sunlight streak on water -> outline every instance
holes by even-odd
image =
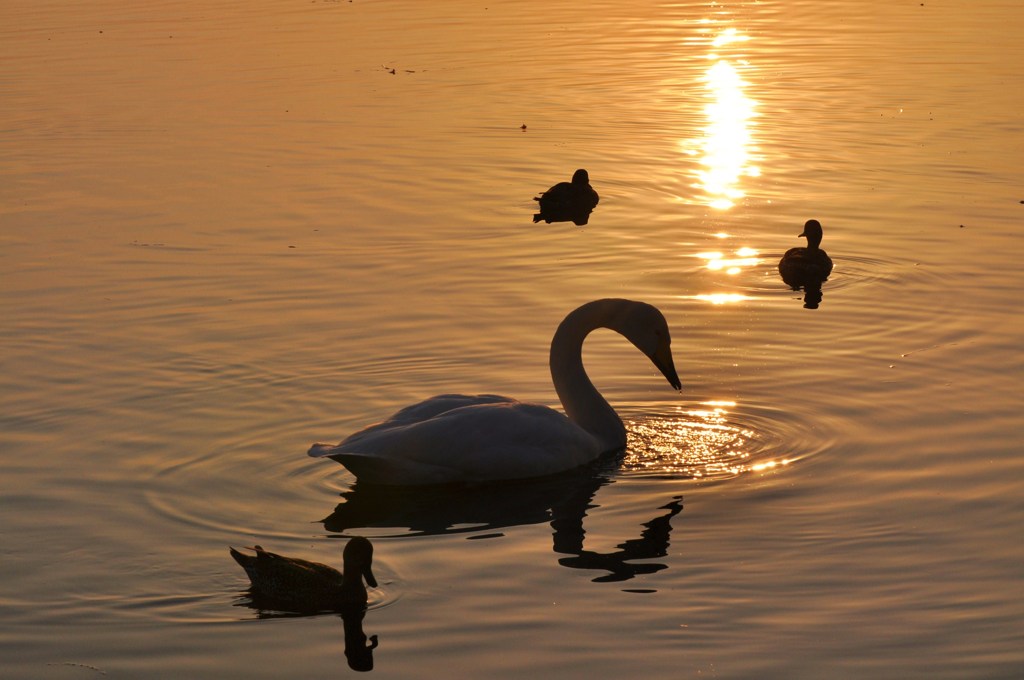
[[[700,252],[696,256],[707,261],[706,268],[712,271],[724,270],[726,274],[733,275],[740,273],[744,267],[754,267],[760,263],[757,250],[747,247],[743,247],[735,251],[734,257],[727,257],[721,252]]]
[[[751,270],[762,263],[758,250],[748,247],[737,248],[730,256],[719,251],[697,252],[696,257],[705,261],[705,269],[711,272],[722,273],[730,277],[735,277],[745,271]],[[742,293],[733,291],[698,294],[690,298],[708,302],[717,305],[740,302],[750,298]]]
[[[715,50],[707,55],[713,63],[703,76],[708,102],[704,108],[707,124],[703,130],[703,137],[699,143],[701,162],[697,175],[698,183],[694,186],[704,192],[704,203],[717,210],[728,210],[745,195],[739,184],[744,177],[758,177],[761,169],[751,164],[752,135],[751,124],[756,102],[744,92],[748,84],[741,78],[739,67],[747,65],[742,60],[722,55],[718,50],[751,39],[733,28],[727,28],[717,35],[710,44]],[[689,139],[679,142],[685,153],[696,154]]]
[[[693,296],[693,299],[709,302],[714,305],[720,305],[741,302],[750,298],[746,295],[739,293],[713,293],[711,294],[700,294]]]

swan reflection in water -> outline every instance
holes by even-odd
[[[810,309],[818,309],[823,296],[821,290],[822,283],[828,279],[833,267],[832,261],[825,251],[819,247],[824,233],[819,221],[812,219],[805,223],[803,232],[798,237],[807,237],[808,247],[797,247],[789,249],[780,260],[778,267],[781,278],[792,290],[805,290],[804,307]]]
[[[553,548],[556,553],[571,556],[558,559],[560,565],[574,569],[603,570],[609,573],[593,578],[593,582],[617,582],[629,580],[638,575],[651,574],[666,569],[668,565],[657,563],[632,563],[631,560],[641,560],[665,557],[668,553],[671,519],[681,512],[683,508],[681,497],[674,497],[670,502],[657,508],[668,511],[644,523],[639,537],[626,540],[616,546],[619,550],[608,553],[585,550],[584,545],[585,530],[582,525],[583,517],[570,514],[554,516],[551,523],[553,530]]]
[[[533,200],[538,201],[540,211],[533,216],[533,223],[544,221],[547,223],[571,221],[578,226],[586,225],[592,212],[599,202],[599,195],[590,185],[588,172],[584,169],[577,169],[573,175],[571,182],[559,182]]]
[[[654,573],[668,567],[664,564],[631,562],[665,557],[668,551],[671,519],[683,510],[681,497],[676,496],[656,508],[657,512],[651,520],[643,524],[638,536],[621,542],[614,552],[602,553],[585,549],[584,517],[596,506],[592,500],[602,486],[613,483],[610,477],[621,460],[596,463],[587,469],[541,479],[466,486],[389,487],[356,483],[350,491],[341,494],[344,500],[322,523],[329,532],[344,533],[353,529],[406,529],[413,535],[472,533],[471,538],[494,537],[480,533],[514,526],[547,523],[552,527],[553,551],[564,556],[557,561],[564,567],[607,572],[593,579],[597,582],[628,580],[638,575]]]

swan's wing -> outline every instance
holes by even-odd
[[[508,400],[474,404],[446,411],[426,420],[368,429],[349,438],[336,447],[313,447],[309,455],[331,457],[346,466],[361,481],[383,484],[420,484],[482,481],[525,478],[553,474],[586,464],[601,454],[600,445],[594,437],[559,413],[547,407]]]
[[[516,400],[504,396],[488,394],[478,395],[443,394],[435,396],[413,405],[404,408],[397,412],[381,425],[406,424],[426,420],[455,409],[476,405],[502,403],[516,403]]]
[[[348,436],[337,446],[316,443],[309,449],[308,454],[313,457],[333,456],[331,451],[345,447],[350,448],[362,440],[379,436],[383,433],[435,418],[451,411],[469,406],[520,403],[512,398],[489,394],[477,395],[441,394],[401,409],[386,420],[369,426]]]

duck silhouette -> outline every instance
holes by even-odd
[[[822,226],[819,221],[812,219],[805,223],[803,232],[798,236],[807,238],[808,243],[807,247],[797,247],[789,249],[780,260],[778,267],[779,272],[784,282],[795,290],[803,287],[816,285],[820,287],[821,282],[827,280],[832,270],[833,265],[832,261],[826,252],[819,247],[823,236]]]
[[[587,224],[591,213],[600,201],[596,191],[591,187],[587,170],[578,168],[573,175],[571,182],[559,182],[539,196],[533,199],[539,203],[540,212],[535,214],[532,220],[536,223],[543,220],[547,223],[567,221],[571,221],[579,226]]]
[[[364,608],[368,600],[363,578],[372,587],[378,586],[371,570],[373,547],[369,540],[363,537],[353,537],[343,550],[343,572],[324,564],[276,554],[265,550],[259,545],[254,546],[255,555],[247,555],[231,547],[230,554],[246,572],[251,582],[250,592],[255,599],[261,599],[274,609],[302,612],[339,611]]]

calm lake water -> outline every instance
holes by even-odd
[[[0,432],[0,674],[5,678],[333,678],[355,674],[339,616],[289,617],[253,609],[227,546],[253,545],[338,565],[346,535],[374,539],[378,581],[362,631],[377,638],[372,671],[381,677],[912,678],[1024,678],[1024,455],[1021,234],[1024,211],[1024,5],[1010,0],[678,2],[340,1],[83,3],[6,1],[0,12]],[[431,394],[492,392],[557,405],[546,362],[551,333],[568,310],[599,297],[628,297],[656,304],[669,319],[683,392],[675,393],[643,356],[612,332],[595,333],[584,352],[588,372],[628,424],[626,455],[567,478],[489,488],[388,493],[357,485],[341,465],[305,455],[311,442],[332,441]],[[835,268],[816,310],[780,281],[775,265],[809,218],[820,219]],[[602,199],[587,225],[532,223],[533,195],[585,167]]]

